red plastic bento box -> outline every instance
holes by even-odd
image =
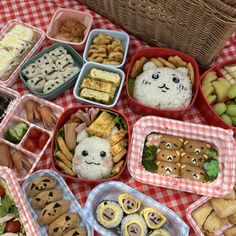
[[[67,181],[71,182],[76,181],[74,182],[79,182],[93,184],[97,184],[106,181],[115,180],[119,178],[121,176],[125,169],[129,153],[130,153],[131,134],[130,127],[128,121],[124,115],[118,111],[110,108],[102,108],[97,106],[91,105],[81,105],[83,106],[78,106],[70,108],[64,111],[58,120],[57,124],[56,125],[52,139],[51,146],[51,157],[52,165],[53,169],[67,180]],[[127,152],[123,166],[118,174],[114,176],[109,178],[105,178],[97,180],[84,179],[84,178],[77,177],[73,177],[65,174],[61,172],[57,169],[56,164],[54,159],[54,155],[55,141],[58,130],[63,126],[73,113],[77,112],[79,110],[84,109],[86,108],[98,108],[102,110],[107,110],[116,113],[122,118],[123,118],[126,124],[128,137],[127,140]]]
[[[227,65],[233,64],[236,63],[236,62],[235,58],[234,60],[230,60],[223,63],[221,63],[212,67],[206,71],[204,73],[201,77],[200,80],[199,92],[196,101],[196,105],[201,114],[205,119],[208,124],[220,127],[227,129],[232,129],[234,133],[235,135],[236,133],[236,127],[226,124],[222,118],[214,111],[212,107],[207,101],[204,95],[202,90],[201,81],[208,72],[214,71],[221,77],[223,77],[222,72],[221,74],[220,69]]]
[[[197,63],[195,59],[189,55],[185,53],[178,51],[166,48],[163,48],[151,47],[149,48],[143,48],[137,51],[132,58],[130,63],[128,69],[126,76],[126,81],[127,101],[128,105],[130,108],[132,110],[136,113],[142,115],[153,115],[171,118],[176,119],[181,119],[186,111],[188,111],[192,106],[197,96],[199,85],[200,76],[199,75],[199,68]],[[174,56],[177,55],[182,58],[183,61],[190,62],[193,66],[194,70],[195,84],[192,99],[190,105],[186,108],[173,110],[156,108],[148,106],[141,104],[135,100],[134,99],[129,93],[128,84],[130,77],[132,69],[136,60],[142,57],[150,58],[155,57],[161,57],[166,58],[170,56]]]

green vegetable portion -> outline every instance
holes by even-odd
[[[128,81],[128,91],[131,96],[132,96],[135,82],[135,79],[131,79],[131,77]]]
[[[26,123],[22,122],[19,122],[16,124],[11,128],[6,131],[5,135],[5,139],[15,144],[18,144],[20,142],[27,131],[29,127],[28,126]]]
[[[156,157],[157,147],[153,145],[151,146],[146,146],[145,144],[144,148],[142,162],[143,167],[148,171],[153,172],[155,172],[157,170]]]

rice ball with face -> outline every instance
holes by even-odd
[[[192,95],[192,87],[190,79],[188,76],[188,72],[186,68],[182,67],[175,69],[165,67],[163,68],[157,68],[153,63],[149,62],[143,66],[143,71],[136,79],[134,84],[133,95],[134,99],[140,103],[148,106],[155,107],[163,109],[175,109],[184,108],[188,107],[191,101]]]
[[[108,177],[110,175],[113,165],[112,156],[110,150],[111,150],[111,146],[108,140],[99,137],[93,136],[85,139],[79,143],[76,147],[74,156],[72,162],[73,170],[78,176],[83,178],[92,180],[96,180]]]

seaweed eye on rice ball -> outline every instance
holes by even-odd
[[[96,212],[96,216],[99,223],[103,226],[107,228],[114,228],[118,226],[123,218],[123,212],[121,208],[117,202],[105,200],[98,205]]]
[[[150,61],[148,65],[144,66],[144,70],[141,74],[137,76],[134,84],[133,95],[134,99],[141,103],[141,104],[162,109],[174,109],[187,108],[191,102],[192,96],[192,86],[190,78],[188,76],[188,72],[186,68],[182,67],[175,69],[164,67],[166,68],[157,68],[153,63],[154,67],[150,65]]]
[[[76,146],[75,152],[72,163],[73,171],[80,177],[87,179],[93,179],[95,180],[104,178],[110,176],[113,165],[112,157],[111,152],[111,146],[108,140],[99,137],[93,136],[92,137],[86,138]]]

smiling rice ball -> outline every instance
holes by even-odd
[[[87,179],[96,180],[108,177],[111,173],[113,165],[111,150],[111,146],[108,140],[99,137],[93,136],[85,139],[76,146],[75,153],[72,162],[72,167],[74,172],[80,177]]]
[[[108,200],[105,200],[99,204],[96,210],[96,216],[99,223],[106,228],[114,228],[118,226],[121,222],[123,218],[123,211],[119,204],[116,202]]]
[[[137,76],[134,84],[133,95],[134,99],[140,103],[148,106],[155,107],[163,109],[177,109],[184,108],[188,107],[191,101],[192,97],[192,86],[190,78],[188,76],[188,71],[185,67],[180,67],[176,69],[167,68],[167,67],[162,68],[158,68],[151,62],[147,62],[143,68],[143,72],[138,76]]]

